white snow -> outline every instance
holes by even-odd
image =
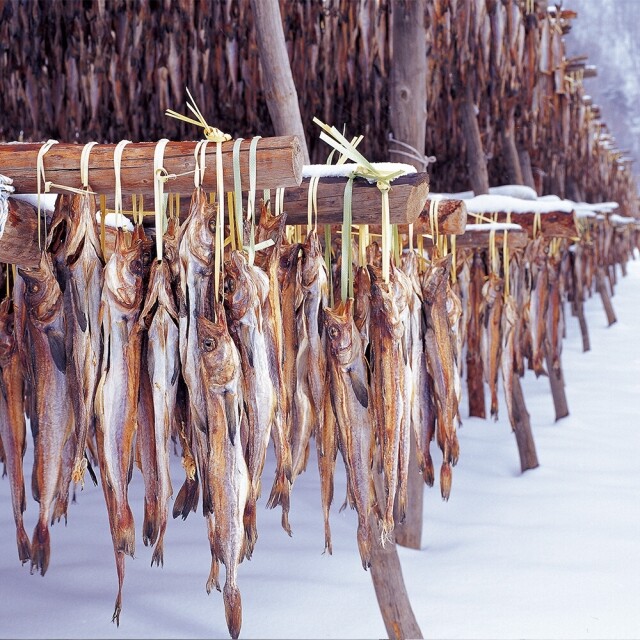
[[[122,214],[110,213],[105,214],[105,226],[113,228],[121,228],[127,231],[134,232],[134,226],[132,222]],[[101,223],[101,212],[99,209],[96,213],[96,219],[99,225]]]
[[[515,440],[507,422],[502,395],[499,422],[468,418],[466,398],[462,403],[461,458],[454,471],[451,500],[443,504],[437,488],[425,490],[422,550],[399,549],[406,582],[419,625],[427,638],[637,638],[640,627],[640,544],[640,484],[638,408],[640,393],[640,350],[638,310],[640,303],[640,262],[629,263],[629,277],[619,278],[613,302],[619,322],[608,328],[601,302],[597,295],[585,302],[592,350],[582,354],[579,326],[566,306],[567,328],[563,359],[570,416],[556,424],[548,381],[527,372],[523,385],[541,466],[521,476]],[[46,577],[33,576],[17,560],[7,478],[0,483],[0,638],[227,638],[221,595],[205,593],[210,558],[204,520],[199,511],[183,521],[170,521],[166,538],[164,569],[150,568],[151,550],[141,545],[142,497],[141,474],[135,468],[130,491],[138,532],[136,560],[127,559],[121,628],[110,623],[117,583],[102,489],[87,485],[70,509],[68,526],[53,526],[51,563]],[[334,506],[332,510],[333,556],[322,555],[323,529],[314,452],[307,471],[295,484],[291,509],[292,539],[279,528],[280,514],[264,508],[275,466],[269,459],[258,514],[259,538],[253,559],[240,565],[239,580],[243,601],[242,637],[386,638],[369,574],[362,570],[355,539],[356,521],[353,511],[337,512],[345,494],[344,470],[338,459]],[[30,496],[25,520],[31,533],[38,513]],[[172,472],[176,494],[182,481],[179,460],[174,458]],[[32,450],[30,443],[26,462],[30,473]]]
[[[40,206],[42,211],[48,211],[52,212],[54,211],[57,194],[48,194],[42,193],[40,196]],[[33,206],[38,207],[38,198],[37,194],[14,194],[10,197],[27,202]]]
[[[340,165],[336,164],[327,164],[304,165],[302,171],[302,178],[319,177],[349,177],[355,169],[361,165],[353,163],[345,163]],[[374,168],[384,173],[388,173],[401,170],[405,174],[417,173],[415,167],[409,164],[401,163],[380,162],[378,163],[371,163]]]
[[[502,185],[504,186],[490,187],[489,190],[489,195],[500,195],[509,196],[526,200],[537,200],[537,192],[532,188],[522,185]]]
[[[465,225],[465,232],[482,231],[522,231],[522,226],[518,224],[512,223],[480,223],[476,224],[474,223]]]
[[[503,211],[517,213],[538,212],[542,214],[553,212],[569,212],[573,211],[572,203],[561,201],[542,201],[539,199],[535,201],[527,200],[501,195],[479,195],[465,202],[468,211],[474,213],[490,213]]]
[[[608,217],[610,222],[616,225],[623,225],[634,224],[636,221],[636,219],[630,217],[624,216],[617,214],[612,214]]]

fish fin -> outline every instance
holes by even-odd
[[[232,445],[235,445],[235,440],[237,428],[237,412],[236,395],[227,391],[224,395],[224,400],[225,406],[224,408],[228,434]]]
[[[49,330],[45,332],[47,337],[52,357],[56,366],[60,372],[65,373],[67,365],[67,357],[64,336],[59,331]]]
[[[246,503],[243,516],[243,521],[245,532],[245,545],[246,551],[244,556],[250,560],[258,537],[256,518],[256,500],[252,489],[251,492]]]
[[[21,524],[17,529],[17,536],[16,534],[18,551],[19,558],[22,564],[24,564],[31,559],[31,545],[28,537],[23,525]]]
[[[359,402],[363,408],[368,408],[368,392],[366,382],[359,377],[357,372],[352,368],[348,369],[348,373],[354,393]]]
[[[440,473],[440,480],[441,496],[444,501],[448,501],[450,496],[451,487],[452,481],[452,476],[451,467],[447,461],[444,461],[441,466]]]
[[[252,329],[252,333],[251,338],[244,346],[246,350],[247,359],[251,367],[254,368],[254,358],[253,345],[254,341],[253,341],[255,329]]]
[[[174,361],[174,371],[173,371],[170,383],[172,387],[173,386],[175,385],[180,373],[180,358],[175,356]]]
[[[48,567],[50,556],[50,539],[49,530],[46,522],[39,521],[35,528],[31,545],[31,574],[38,571],[44,577]]]
[[[174,519],[181,515],[184,521],[191,512],[196,512],[199,498],[199,484],[196,476],[193,480],[187,476],[175,500],[172,514]]]
[[[357,542],[363,567],[366,571],[371,565],[371,534],[367,518],[366,516],[358,526],[357,533]]]
[[[155,563],[159,567],[163,567],[164,562],[163,559],[164,555],[164,551],[163,538],[160,538],[157,543],[154,549],[151,562],[152,567]]]
[[[242,610],[241,595],[237,586],[229,584],[228,577],[223,592],[223,597],[225,609],[225,616],[229,632],[231,636],[234,640],[239,637],[242,621]]]
[[[96,474],[87,455],[85,454],[85,458],[87,466],[87,470],[91,478],[94,485],[94,486],[98,486],[98,482]]]
[[[78,291],[76,280],[71,279],[71,290],[76,318],[78,324],[82,332],[85,333],[87,329],[88,325],[87,315],[84,309],[86,305],[80,299],[80,295]]]

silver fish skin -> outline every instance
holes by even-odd
[[[396,493],[398,489],[399,473],[398,464],[404,421],[411,418],[405,415],[405,369],[408,359],[404,341],[404,329],[396,303],[392,285],[383,282],[380,269],[368,264],[371,281],[371,298],[370,343],[372,351],[372,390],[374,398],[374,410],[377,432],[377,439],[381,446],[385,493],[386,497],[381,532],[384,539],[388,538],[394,527],[394,506]]]
[[[96,435],[102,483],[110,524],[119,585],[112,621],[119,623],[126,554],[133,557],[135,549],[135,525],[128,499],[128,487],[133,463],[134,443],[138,418],[138,402],[142,344],[142,331],[138,322],[143,300],[143,279],[142,240],[136,239],[130,246],[125,232],[118,229],[114,252],[105,267],[101,312],[104,347],[100,378],[96,394]]]
[[[25,283],[25,305],[27,313],[27,326],[30,344],[33,402],[31,418],[37,437],[35,441],[36,461],[34,479],[40,507],[38,520],[31,544],[31,572],[38,571],[44,576],[48,568],[50,556],[50,536],[48,527],[52,503],[58,497],[60,473],[64,447],[74,428],[73,415],[66,372],[68,366],[65,344],[66,328],[61,290],[54,274],[52,262],[48,253],[42,252],[39,267],[18,269]]]
[[[26,500],[23,469],[23,459],[26,449],[26,427],[24,411],[24,373],[20,354],[17,347],[14,303],[11,298],[7,298],[0,303],[0,435],[3,445],[5,466],[9,476],[10,482],[13,514],[16,528],[16,539],[19,559],[23,564],[30,560],[31,556],[30,542],[24,527],[23,514],[26,509]]]
[[[242,619],[241,595],[237,585],[237,567],[246,555],[246,540],[244,522],[244,514],[250,490],[250,479],[242,448],[240,423],[242,412],[241,367],[239,354],[228,331],[223,304],[216,306],[216,321],[212,322],[202,317],[197,318],[199,346],[199,370],[206,397],[208,445],[208,466],[207,471],[212,489],[214,513],[214,532],[212,552],[212,571],[210,579],[215,577],[218,562],[222,562],[226,569],[226,577],[223,593],[227,625],[232,639],[239,636]]]
[[[269,281],[262,269],[248,263],[244,255],[237,251],[232,251],[226,265],[225,274],[225,303],[230,333],[239,352],[243,377],[247,419],[246,447],[246,458],[251,487],[245,512],[245,526],[248,541],[247,556],[250,557],[257,539],[256,502],[261,494],[261,479],[277,406],[275,388],[269,372],[268,354],[265,333],[263,311],[269,292]]]
[[[170,440],[176,409],[178,385],[180,370],[179,337],[179,314],[173,286],[177,278],[177,256],[178,223],[172,219],[164,239],[164,253],[162,262],[154,261],[151,268],[150,282],[146,299],[140,318],[146,329],[147,338],[146,366],[152,393],[154,450],[157,479],[158,533],[151,564],[162,565],[164,556],[164,539],[168,516],[168,503],[173,493],[170,474]]]
[[[361,337],[353,318],[353,300],[349,299],[344,303],[340,303],[332,309],[324,308],[324,322],[327,329],[327,355],[329,375],[329,392],[341,442],[341,448],[347,469],[349,490],[358,514],[358,527],[357,540],[363,567],[367,570],[371,562],[371,545],[370,514],[374,497],[372,473],[374,444],[373,417],[369,386],[367,380],[367,366],[364,356]]]
[[[498,418],[498,399],[497,388],[500,365],[502,343],[501,338],[501,323],[503,304],[503,279],[494,273],[490,273],[483,287],[483,299],[481,311],[482,317],[481,350],[483,362],[484,377],[489,387],[491,395],[491,415],[496,421]]]

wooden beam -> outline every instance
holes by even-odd
[[[467,209],[464,200],[454,199],[441,199],[438,203],[437,215],[438,219],[438,232],[441,234],[460,235],[464,233],[467,222]],[[420,214],[419,218],[415,223],[414,230],[418,233],[432,233],[429,214],[429,211],[431,199],[428,199],[424,209]]]
[[[472,231],[467,231],[462,235],[456,237],[456,249],[480,249],[489,247],[490,239],[490,230],[474,230]],[[509,230],[507,239],[508,245],[511,251],[525,248],[530,239],[525,230]],[[502,248],[504,241],[504,231],[498,230],[495,233],[495,242],[498,249]],[[427,247],[432,246],[432,240],[429,238],[425,238],[424,242]]]
[[[256,180],[258,189],[267,189],[297,186],[301,183],[303,155],[299,139],[294,135],[261,139],[258,143],[256,157],[257,167]],[[0,144],[0,172],[13,179],[14,193],[38,193],[36,163],[41,144],[25,143]],[[153,159],[156,143],[142,142],[128,144],[122,153],[121,174],[123,194],[134,194],[153,195],[154,189]],[[80,158],[83,145],[61,143],[52,146],[44,157],[46,180],[69,187],[80,188]],[[195,142],[169,142],[166,147],[163,164],[168,173],[179,176],[165,183],[165,191],[191,194],[194,184],[193,178]],[[91,150],[89,166],[89,184],[96,193],[111,194],[115,191],[115,176],[113,164],[114,144],[98,144]],[[204,189],[216,190],[216,144],[210,143],[206,149],[206,169],[204,177]],[[222,143],[224,184],[225,190],[232,191],[234,187],[232,154],[234,141]],[[243,188],[247,190],[249,183],[249,152],[250,140],[246,139],[240,145],[240,171]],[[54,187],[50,191],[57,193],[62,191]]]
[[[575,238],[580,235],[576,227],[573,212],[559,211],[540,213],[541,229],[544,236],[549,238],[554,237]],[[510,219],[511,222],[519,225],[528,233],[529,237],[533,237],[533,229],[535,216],[535,212],[510,212]],[[503,223],[507,221],[507,213],[503,211],[486,214],[488,213],[481,214],[486,217],[497,215],[497,222]],[[470,220],[473,220],[473,213],[469,213]]]
[[[424,209],[429,189],[428,173],[416,173],[403,176],[393,181],[389,193],[390,223],[405,224],[414,222]],[[362,178],[356,178],[353,183],[352,204],[352,214],[353,224],[381,224],[381,193],[375,183],[370,183]],[[323,224],[338,224],[342,222],[343,214],[344,190],[348,180],[344,178],[322,178],[319,182],[317,191],[318,213],[318,223]],[[286,189],[284,193],[284,210],[287,214],[287,222],[291,224],[307,224],[309,178],[305,178],[300,186]]]
[[[8,215],[4,231],[0,240],[0,262],[15,264],[20,266],[31,267],[39,266],[40,258],[40,250],[38,246],[37,229],[37,211],[35,207],[26,202],[9,198],[8,203]]]

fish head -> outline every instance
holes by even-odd
[[[132,245],[139,241],[141,244],[141,258],[143,269],[143,280],[147,280],[150,272],[152,263],[156,257],[154,240],[146,235],[144,227],[140,224],[135,227],[132,237]]]
[[[217,216],[217,206],[207,203],[206,198],[202,194],[199,198],[192,198],[191,209],[182,242],[185,242],[191,256],[207,266],[212,262]]]
[[[449,254],[445,259],[435,260],[428,267],[423,276],[421,285],[423,298],[427,304],[433,304],[438,295],[445,292],[445,286],[449,274],[449,270],[451,266],[451,257]]]
[[[168,222],[167,230],[163,237],[163,259],[168,265],[172,281],[176,281],[179,277],[179,251],[180,229],[180,221],[176,218],[171,218]]]
[[[14,315],[13,300],[10,298],[5,298],[0,304],[0,367],[5,366],[8,361],[15,350],[16,344],[14,326]]]
[[[403,328],[398,308],[395,301],[393,288],[391,283],[388,284],[383,281],[382,276],[381,269],[369,264],[367,266],[371,279],[371,306],[372,316],[371,321],[387,331],[392,337],[399,338],[403,335]]]
[[[272,213],[270,208],[262,201],[260,215],[258,223],[256,227],[256,244],[271,239],[276,245],[284,236],[286,221],[286,214],[284,213],[278,216]]]
[[[491,306],[503,293],[504,284],[503,279],[494,272],[491,272],[483,285],[482,294],[488,305]]]
[[[229,259],[225,264],[224,295],[225,306],[232,320],[238,321],[247,314],[250,309],[256,302],[256,294],[255,287],[249,273],[249,266],[247,260],[241,252],[237,251],[232,251]]]
[[[324,261],[321,245],[317,234],[317,230],[314,228],[307,236],[306,240],[302,248],[303,252],[302,269],[302,285],[307,288],[311,287],[318,277],[320,269],[323,269]]]
[[[56,313],[62,302],[62,293],[54,273],[52,259],[48,252],[44,251],[41,254],[40,264],[36,267],[20,267],[18,270],[25,283],[25,302],[31,314],[39,321],[46,322]]]
[[[143,243],[140,237],[133,239],[128,245],[125,231],[118,229],[116,233],[116,239],[115,250],[105,267],[105,285],[115,302],[120,306],[122,311],[128,312],[139,307],[143,293],[143,278],[146,268],[143,262]]]
[[[282,288],[288,283],[298,276],[299,254],[302,245],[298,243],[292,243],[288,244],[282,244],[279,255],[278,272],[278,280]]]
[[[212,321],[202,316],[197,317],[198,352],[201,364],[201,369],[206,381],[206,385],[214,385],[220,387],[226,386],[238,375],[239,365],[239,357],[236,349],[227,327],[223,304],[216,303],[216,320]]]
[[[328,338],[327,346],[331,354],[340,364],[345,365],[349,364],[354,358],[354,352],[355,340],[360,339],[353,320],[353,299],[349,297],[346,301],[338,303],[334,308],[324,307],[323,320]]]
[[[381,268],[382,264],[382,253],[381,249],[379,245],[375,240],[368,245],[365,251],[367,264],[373,265],[377,267]]]
[[[94,225],[95,230],[96,211],[97,209],[95,195],[88,193],[74,194],[70,196],[68,210],[69,225],[67,231],[67,237],[65,245],[65,257],[67,264],[73,264],[77,259],[84,245],[87,234],[87,225]]]

